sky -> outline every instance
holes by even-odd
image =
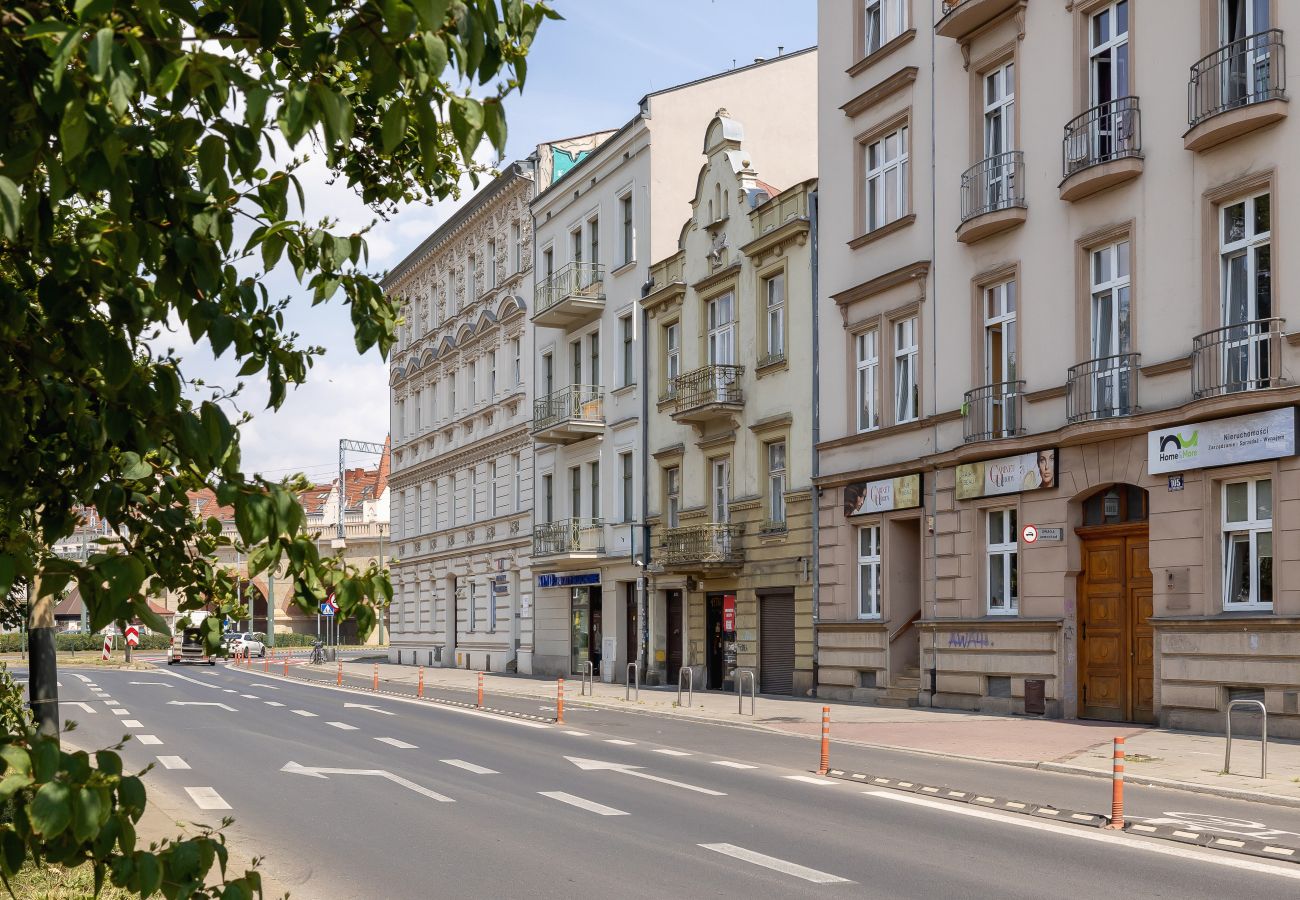
[[[552,0],[551,4],[566,20],[544,23],[530,53],[525,91],[507,100],[507,160],[524,158],[543,141],[621,127],[636,113],[638,100],[647,93],[769,57],[811,46],[816,42],[816,0]],[[347,309],[338,301],[313,308],[308,295],[285,273],[267,284],[273,296],[292,296],[286,324],[301,334],[300,343],[324,347],[304,386],[292,391],[278,413],[265,412],[266,383],[248,377],[236,409],[253,413],[253,420],[240,428],[244,469],[277,478],[300,470],[316,481],[327,481],[336,473],[339,438],[382,443],[388,431],[387,365],[374,350],[363,357],[356,353]],[[448,201],[431,206],[412,205],[376,225],[367,235],[371,270],[380,275],[399,262],[456,210],[457,202]],[[330,185],[324,164],[312,161],[299,174],[307,196],[309,222],[327,214],[338,219],[335,232],[364,228],[375,215],[342,185]],[[235,383],[232,367],[211,359],[205,344],[195,348],[184,335],[164,341],[183,353],[185,374],[228,386]],[[348,465],[373,465],[375,461],[359,455]]]

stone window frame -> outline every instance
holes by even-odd
[[[912,224],[916,218],[913,190],[914,167],[912,163],[911,144],[914,132],[912,109],[911,104],[854,136],[854,166],[853,171],[854,193],[854,234],[859,235],[850,242],[850,246],[855,249]],[[907,171],[903,186],[906,211],[896,218],[887,221],[873,229],[869,228],[869,213],[867,207],[868,172],[869,150],[871,145],[904,128],[908,132]]]
[[[783,256],[779,260],[755,271],[755,306],[757,362],[756,368],[767,370],[773,367],[788,367],[790,351],[790,284],[788,260]],[[780,357],[771,357],[768,351],[769,331],[767,297],[767,288],[770,281],[778,276],[782,278],[783,285],[782,318],[782,352]],[[739,347],[737,347],[737,358],[739,358]]]
[[[883,519],[877,518],[865,521],[853,523],[854,533],[854,576],[853,580],[854,616],[858,621],[884,621],[884,563],[883,542],[885,530]],[[876,588],[875,597],[875,612],[864,614],[862,605],[863,591],[862,572],[864,565],[870,565],[874,559]],[[861,551],[863,530],[873,529],[876,533],[875,556],[868,555],[864,556]]]
[[[1277,198],[1277,171],[1275,167],[1248,174],[1207,190],[1203,193],[1202,210],[1202,323],[1200,331],[1221,327],[1222,270],[1220,264],[1220,221],[1222,208],[1242,199],[1268,193],[1273,199]],[[1283,204],[1270,203],[1270,244],[1274,249],[1285,246],[1285,234],[1280,227],[1285,214]],[[1280,256],[1275,255],[1271,283],[1273,310],[1278,309]]]
[[[885,42],[875,51],[868,53],[865,40],[865,0],[854,0],[852,16],[853,41],[852,54],[855,61],[845,72],[851,76],[859,75],[880,60],[915,38],[917,31],[914,13],[912,8],[913,0],[902,0],[904,9],[905,23],[899,34]]]
[[[1010,505],[1001,497],[998,502],[979,507],[980,523],[979,533],[981,550],[981,592],[985,615],[1013,618],[1021,614],[1020,567],[1022,550],[1019,537],[1020,517],[1020,504],[1018,496]],[[1010,569],[1015,575],[1017,590],[1013,598],[1014,606],[998,610],[993,609],[991,590],[992,562],[994,555],[1004,556],[1013,552],[1015,556],[1014,566]],[[990,521],[993,514],[1010,512],[1013,516],[1011,540],[994,545],[991,541],[990,530]]]

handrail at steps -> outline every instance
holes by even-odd
[[[888,643],[892,644],[893,641],[903,632],[914,625],[922,616],[922,611],[919,610],[906,621],[888,635]]]

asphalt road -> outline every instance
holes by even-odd
[[[622,897],[1018,897],[1119,895],[1137,897],[1295,897],[1300,890],[1300,867],[978,809],[809,775],[811,742],[757,731],[604,710],[566,710],[566,726],[546,725],[455,708],[338,691],[219,666],[132,671],[62,669],[62,715],[81,723],[69,739],[83,749],[109,745],[130,734],[123,751],[129,766],[156,765],[146,778],[152,791],[180,802],[196,821],[235,817],[233,836],[265,857],[268,872],[298,899],[437,896]],[[947,784],[975,774],[942,761],[925,760]],[[1029,772],[1023,776],[1080,781],[1094,794],[1098,782]],[[1245,804],[1263,818],[1287,811]],[[899,765],[921,759],[897,753]],[[887,774],[878,756],[870,770]]]

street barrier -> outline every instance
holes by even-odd
[[[340,660],[337,665],[337,685],[340,686],[342,685],[342,661]]]
[[[639,664],[636,662],[629,662],[627,666],[627,671],[625,674],[625,701],[629,700],[629,694],[635,691],[634,696],[635,701],[639,703]]]
[[[1112,808],[1110,821],[1106,828],[1120,830],[1124,828],[1124,796],[1125,738],[1121,736],[1116,736],[1113,742]]]
[[[372,691],[377,692],[379,684],[378,669],[377,663],[373,665],[373,670]],[[340,662],[340,668],[341,666],[341,660]]]
[[[1238,705],[1257,706],[1263,717],[1261,740],[1261,766],[1260,779],[1266,778],[1267,736],[1267,710],[1263,702],[1258,700],[1237,699],[1229,701],[1226,713],[1226,735],[1225,758],[1223,774],[1230,774],[1230,760],[1232,741],[1232,722],[1231,715],[1233,707]]]
[[[417,698],[423,699],[424,691],[424,666],[419,666],[419,675],[417,691]]]
[[[285,656],[283,664],[283,675],[287,677],[289,673],[289,660],[287,656]]]
[[[756,716],[756,684],[755,673],[749,669],[736,669],[737,680],[736,682],[738,701],[738,714],[743,715],[744,684],[747,676],[750,683],[751,710],[750,715]]]
[[[585,696],[594,694],[594,664],[589,660],[584,663],[580,686],[580,695]]]
[[[481,671],[477,677],[477,707],[482,708],[484,704],[483,700],[484,688],[484,675]]]
[[[822,725],[821,746],[820,767],[818,771],[819,775],[826,775],[829,770],[829,745],[830,723],[830,706],[823,706],[822,713]]]
[[[563,716],[564,706],[564,681],[563,677],[559,677],[557,685],[557,711],[556,724],[564,724]]]
[[[679,678],[677,698],[677,707],[683,706],[681,701],[683,686],[683,679],[686,679],[687,701],[688,706],[693,705],[693,669],[684,665],[679,671]]]

